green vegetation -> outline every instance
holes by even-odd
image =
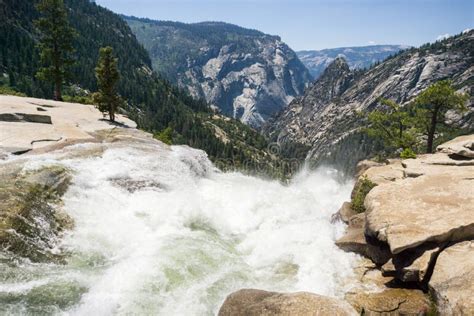
[[[26,97],[26,94],[19,92],[14,89],[7,86],[0,86],[0,95],[11,95],[15,96]]]
[[[116,90],[116,86],[120,78],[119,72],[117,68],[117,59],[113,55],[113,49],[110,47],[100,48],[100,55],[97,68],[96,69],[96,74],[99,90],[93,94],[93,100],[99,110],[103,113],[108,113],[109,115],[110,121],[115,122],[115,113],[120,105],[123,105],[125,101],[119,96]]]
[[[76,62],[70,66],[70,78],[63,86],[64,101],[92,104],[92,92],[100,89],[95,73],[101,47],[111,47],[117,60],[117,69],[121,76],[115,92],[127,101],[120,110],[136,122],[140,128],[157,135],[168,128],[172,130],[170,141],[174,144],[184,144],[204,150],[208,153],[210,159],[224,170],[241,170],[280,177],[286,176],[295,170],[298,164],[292,160],[283,160],[285,156],[269,153],[267,140],[257,132],[237,121],[221,117],[217,119],[206,102],[193,98],[152,71],[151,61],[147,52],[136,39],[126,22],[119,16],[87,0],[64,0],[68,23],[74,30],[75,36],[70,38],[75,54],[69,54]],[[31,0],[7,0],[0,14],[0,90],[10,94],[20,94],[34,97],[50,99],[55,97],[50,83],[39,80],[35,75],[42,67],[37,31],[33,21],[42,18]],[[224,25],[223,27],[235,28],[235,32],[243,36],[250,32],[257,32]],[[203,24],[202,29],[212,29],[209,25]],[[227,135],[228,140],[222,137],[221,130]],[[222,40],[219,34],[216,34],[216,41]]]
[[[87,104],[93,104],[94,102],[91,96],[82,96],[72,95],[74,96],[68,95],[63,95],[63,101],[66,102],[74,103]]]
[[[410,148],[405,148],[400,154],[400,158],[403,159],[407,159],[416,158],[417,156],[415,152]]]
[[[384,111],[380,110],[374,110],[368,114],[368,119],[371,125],[367,128],[367,132],[370,136],[382,139],[386,147],[393,148],[411,149],[416,143],[416,134],[417,132],[414,127],[414,118],[404,109],[393,101],[392,100],[382,99],[380,102],[388,108]]]
[[[247,29],[231,24],[219,22],[206,22],[189,24],[177,22],[165,21],[157,21],[132,17],[125,17],[133,32],[144,46],[150,53],[152,59],[153,69],[163,74],[173,82],[176,83],[178,79],[178,74],[188,72],[188,60],[203,60],[202,52],[201,48],[209,47],[207,54],[217,56],[221,47],[232,42],[232,49],[236,51],[244,51],[251,53],[258,54],[254,41],[258,38],[259,40],[275,38],[256,30]],[[156,38],[160,38],[166,45],[156,41]]]
[[[72,227],[72,219],[57,206],[59,199],[66,191],[70,183],[70,177],[67,169],[61,166],[49,166],[36,170],[23,173],[19,167],[14,165],[2,170],[0,178],[0,221],[0,243],[4,249],[17,255],[28,258],[34,262],[60,261],[62,257],[53,251],[57,238],[63,231]],[[37,223],[44,223],[49,229],[45,230],[42,225]],[[11,234],[12,229],[16,234]]]
[[[446,115],[449,109],[461,114],[466,110],[466,103],[469,98],[468,94],[461,94],[456,92],[451,82],[447,80],[443,80],[435,83],[419,94],[411,103],[404,107],[390,100],[381,100],[381,103],[387,107],[383,110],[374,110],[367,115],[369,126],[366,130],[367,134],[372,137],[382,139],[385,146],[385,151],[392,153],[398,150],[401,150],[400,158],[404,159],[416,157],[416,152],[422,152],[421,146],[425,147],[427,153],[432,153],[435,141],[443,139],[443,134],[456,134],[457,128],[446,123]],[[444,133],[438,133],[441,128]]]
[[[243,108],[234,112],[234,101],[242,92],[246,84],[243,79],[235,76],[248,71],[248,67],[258,64],[264,69],[267,74],[265,79],[251,85],[250,89],[257,89],[255,98],[259,105],[254,109],[265,120],[281,107],[286,105],[283,95],[295,96],[304,90],[305,86],[310,80],[310,76],[307,70],[290,48],[283,43],[278,43],[280,37],[265,34],[261,32],[222,22],[184,23],[165,21],[156,21],[125,16],[124,18],[139,41],[149,52],[152,62],[153,69],[168,79],[172,83],[184,88],[194,96],[205,98],[220,109],[223,114],[230,117],[241,118],[244,112]],[[272,57],[267,53],[274,48],[277,44],[280,53],[285,62],[279,66],[282,72],[272,68]],[[221,60],[221,64],[210,70],[209,63],[216,58]],[[261,119],[253,115],[249,123],[258,126]],[[269,85],[271,81],[270,93],[262,93],[267,89],[259,87]],[[281,90],[283,94],[277,93],[277,89]]]
[[[419,95],[414,102],[415,117],[417,118],[417,125],[422,134],[427,137],[426,150],[429,154],[433,152],[433,144],[436,132],[439,125],[445,124],[447,110],[453,110],[459,112],[463,112],[467,110],[466,103],[469,98],[469,94],[458,94],[452,85],[452,81],[444,80],[445,81],[440,81],[430,86]]]
[[[235,170],[253,172],[260,174],[282,179],[286,178],[295,172],[303,161],[295,158],[289,159],[282,154],[280,145],[276,144],[271,144],[258,132],[237,120],[220,115],[214,114],[202,115],[206,123],[206,127],[210,129],[224,147],[219,145],[211,149],[208,153],[217,166],[223,170],[227,170],[231,171]]]
[[[73,64],[74,60],[71,55],[74,50],[72,42],[75,32],[69,25],[67,13],[63,0],[42,0],[37,4],[37,9],[42,16],[34,22],[40,32],[41,36],[38,46],[40,50],[40,59],[43,66],[38,70],[37,75],[39,79],[53,83],[54,87],[54,100],[62,100],[62,96],[61,91],[63,83],[68,74],[68,68]]]
[[[161,141],[166,144],[171,145],[173,142],[173,131],[171,127],[167,127],[163,131],[153,136],[157,139]]]
[[[352,208],[355,212],[360,213],[365,212],[365,208],[364,204],[365,198],[370,191],[377,185],[371,181],[370,181],[366,176],[359,180],[359,181],[356,185],[355,189],[355,193],[352,200],[351,205]]]

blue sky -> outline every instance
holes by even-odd
[[[457,34],[466,29],[474,27],[474,0],[350,0],[96,0],[97,3],[119,13],[162,20],[169,20],[185,22],[222,21],[260,30],[268,34],[278,35],[295,50],[331,48],[345,46],[361,46],[373,44],[402,44],[416,46],[436,40],[440,36]]]

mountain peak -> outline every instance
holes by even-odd
[[[373,45],[371,46],[349,47],[343,47],[319,50],[309,50],[297,52],[298,56],[300,59],[310,71],[310,72],[316,80],[329,65],[338,57],[344,57],[344,58],[351,69],[360,69],[367,68],[374,64],[374,63],[382,61],[402,50],[410,47],[403,45]]]
[[[331,90],[330,97],[333,97],[343,92],[348,83],[352,80],[353,75],[345,58],[341,56],[337,56],[329,65],[324,71],[320,78],[316,81],[314,89],[322,90],[326,90],[329,86]]]
[[[295,100],[289,107],[291,108],[296,103],[300,103],[308,106],[312,110],[319,108],[324,104],[337,97],[343,94],[350,85],[354,78],[354,74],[350,69],[348,64],[344,57],[340,56],[332,61],[322,74],[306,92],[304,98]]]
[[[349,64],[347,62],[344,56],[342,55],[340,55],[336,57],[333,62],[330,63],[326,70],[326,71],[330,71],[340,70],[346,72],[350,72]]]
[[[205,22],[189,24],[170,22],[131,19],[127,21],[138,39],[148,50],[152,57],[154,69],[185,90],[192,96],[199,99],[204,99],[210,104],[219,108],[222,114],[235,118],[253,127],[260,127],[268,118],[288,105],[289,101],[302,95],[312,79],[308,71],[291,48],[281,41],[280,37],[222,22]]]
[[[472,47],[474,40],[474,32],[468,31],[444,40],[403,51],[383,61],[376,67],[372,67],[364,71],[351,71],[342,57],[332,56],[331,62],[323,73],[310,89],[306,90],[305,95],[294,102],[278,116],[278,121],[274,122],[269,134],[283,142],[304,144],[311,147],[307,159],[313,164],[329,163],[338,165],[342,169],[353,171],[356,162],[375,153],[378,145],[367,137],[362,131],[365,123],[358,114],[380,108],[379,98],[384,98],[393,100],[403,105],[408,103],[422,91],[437,81],[444,79],[452,79],[460,90],[469,91],[473,88],[469,74],[473,64]],[[461,116],[453,117],[454,122],[468,131],[473,129],[474,104],[471,99],[468,105],[469,110]],[[349,61],[348,55],[344,54]]]

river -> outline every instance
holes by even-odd
[[[307,291],[332,296],[340,296],[348,286],[346,281],[356,260],[355,255],[343,252],[334,245],[335,239],[343,233],[343,224],[330,224],[331,216],[349,196],[353,184],[337,182],[335,170],[301,171],[287,184],[234,173],[223,173],[216,170],[202,152],[185,147],[175,146],[166,151],[138,145],[112,147],[98,157],[59,159],[53,154],[33,155],[27,165],[27,169],[58,162],[72,169],[73,181],[63,199],[65,209],[74,220],[74,228],[62,238],[57,251],[67,254],[65,264],[33,263],[26,260],[0,260],[0,314],[117,315],[214,315],[228,293],[243,288],[256,288],[277,291]],[[78,146],[97,146],[92,143]]]

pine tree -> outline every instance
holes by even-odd
[[[415,100],[414,104],[416,108],[416,114],[417,122],[425,136],[427,137],[427,152],[432,154],[435,135],[438,125],[446,123],[446,114],[448,110],[453,110],[459,112],[467,111],[466,102],[469,98],[469,94],[458,94],[452,85],[452,82],[448,80],[444,80],[435,83],[422,92]]]
[[[123,99],[117,94],[117,85],[120,79],[120,75],[117,67],[118,59],[114,57],[112,47],[105,47],[100,49],[100,54],[98,64],[96,68],[96,76],[98,83],[99,91],[93,94],[94,102],[102,113],[108,113],[109,115],[110,121],[115,122],[115,113],[118,107],[124,103]]]
[[[387,148],[396,149],[413,149],[417,141],[417,131],[414,127],[414,120],[408,111],[392,100],[382,99],[379,101],[388,109],[384,110],[375,110],[369,113],[368,116],[369,126],[365,129],[369,136],[382,139]]]
[[[40,58],[43,65],[37,73],[37,77],[42,80],[52,82],[54,86],[54,100],[62,100],[61,87],[68,75],[68,67],[75,63],[71,55],[74,50],[72,43],[75,33],[74,29],[69,24],[66,9],[63,0],[40,0],[36,8],[40,12],[41,16],[35,23],[41,34],[39,46],[40,52]]]

